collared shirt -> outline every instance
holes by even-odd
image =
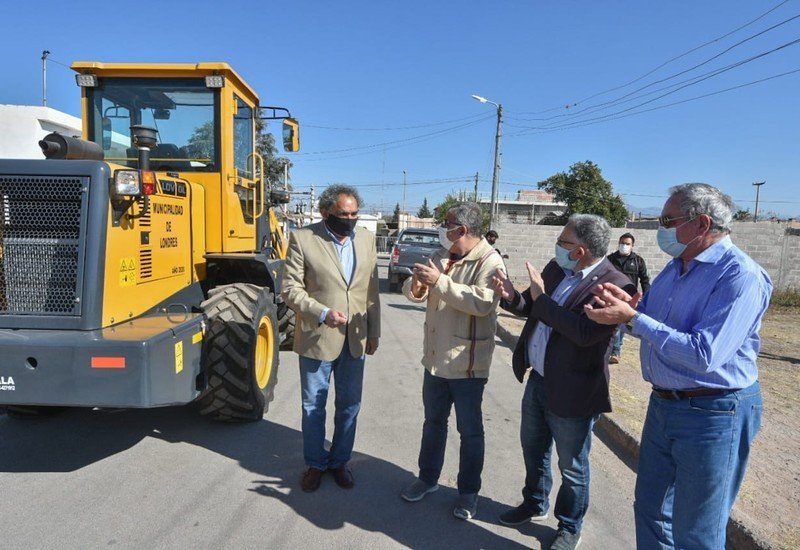
[[[531,367],[542,376],[544,376],[544,362],[547,345],[553,329],[540,320],[537,324],[536,328],[527,343],[527,356]],[[595,263],[574,274],[571,270],[564,270],[566,275],[555,289],[550,297],[560,305],[563,306],[573,291],[583,279],[587,276],[599,265],[603,258]]]
[[[335,248],[345,276],[345,280],[348,286],[350,285],[355,268],[356,262],[353,240],[355,235],[355,231],[348,235],[344,242],[340,242],[339,237],[333,234],[323,220],[323,226],[328,235],[330,236]],[[320,317],[320,323],[324,322],[330,308],[325,308]]]
[[[773,286],[769,275],[726,236],[693,259],[686,272],[682,274],[682,260],[676,259],[670,262],[658,276],[638,307],[640,314],[634,322],[632,334],[641,338],[640,358],[643,377],[657,388],[676,390],[702,387],[726,389],[741,389],[752,385],[758,378],[756,361],[760,346],[759,330],[762,317],[768,306]]]

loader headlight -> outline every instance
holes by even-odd
[[[77,74],[75,76],[77,85],[80,87],[98,87],[98,77],[93,74]]]
[[[135,197],[142,195],[142,184],[139,170],[117,170],[114,175],[114,183],[113,194],[118,197]]]

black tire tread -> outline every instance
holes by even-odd
[[[211,289],[208,298],[201,306],[208,318],[208,329],[204,338],[203,362],[208,380],[207,388],[198,400],[201,414],[217,420],[236,422],[261,420],[274,395],[274,388],[277,381],[277,361],[274,362],[272,376],[263,392],[257,385],[253,371],[252,358],[257,330],[255,324],[263,313],[257,311],[260,298],[266,293],[270,294],[266,304],[272,304],[272,298],[269,289],[250,284],[236,283]]]

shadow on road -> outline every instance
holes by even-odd
[[[415,548],[439,548],[446,546],[465,548],[523,548],[527,547],[490,531],[475,522],[464,522],[452,517],[452,507],[457,497],[456,489],[444,487],[417,503],[408,503],[399,498],[399,491],[415,477],[413,473],[384,459],[355,452],[351,465],[357,482],[355,489],[345,491],[336,486],[331,476],[325,476],[321,490],[310,494],[300,491],[299,480],[303,468],[302,437],[299,431],[265,420],[255,423],[232,425],[210,422],[199,417],[192,406],[162,409],[110,411],[71,410],[54,417],[43,419],[16,419],[0,416],[0,472],[72,472],[129,449],[145,438],[150,437],[173,443],[188,443],[230,458],[255,476],[242,490],[252,491],[269,498],[277,499],[320,529],[335,530],[349,524],[370,532],[380,532],[403,546]],[[478,521],[492,522],[507,505],[482,497],[479,502]],[[544,526],[525,526],[521,532],[543,540],[552,540],[555,531]]]

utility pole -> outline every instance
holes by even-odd
[[[48,56],[51,52],[47,50],[43,50],[41,59],[42,63],[42,76],[43,102],[43,106],[47,107],[46,90],[46,61]]]
[[[758,218],[758,214],[759,198],[760,187],[766,183],[766,181],[761,181],[763,182],[755,182],[751,185],[756,186],[756,198],[754,214],[754,222],[757,222]]]
[[[402,211],[400,215],[405,214],[406,208],[406,177],[407,175],[406,170],[403,170],[403,194]],[[405,219],[407,223],[407,215]],[[398,221],[398,226],[399,224],[399,219]]]
[[[495,223],[497,215],[497,197],[501,166],[501,150],[502,128],[502,117],[503,109],[502,104],[497,104],[497,124],[495,144],[495,159],[492,186],[492,192],[490,210],[490,229],[495,229]]]
[[[495,154],[491,196],[489,225],[490,229],[494,229],[495,219],[497,215],[497,197],[501,166],[501,151],[502,129],[502,121],[503,109],[502,105],[489,100],[484,97],[472,94],[472,98],[484,104],[488,103],[496,107],[497,113],[497,125],[495,139]]]
[[[474,196],[473,201],[477,203],[478,199],[478,194],[479,176],[479,172],[476,172],[475,176],[474,191]]]

